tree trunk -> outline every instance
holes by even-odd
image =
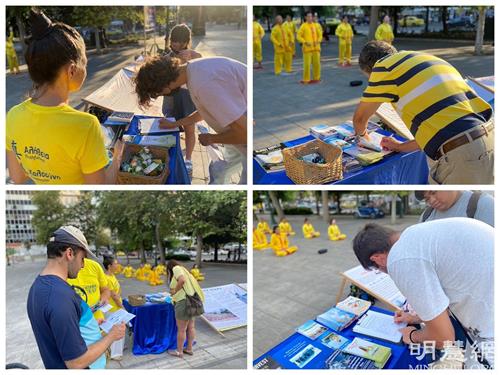
[[[22,48],[22,59],[25,63],[25,59],[24,57],[26,52],[27,46],[25,42],[26,32],[24,23],[21,17],[17,15],[16,19],[16,23],[19,31],[19,37]],[[19,61],[19,65],[23,64],[21,63],[23,62]]]
[[[126,255],[127,265],[131,264],[130,263],[129,256],[129,251],[126,251]]]
[[[429,32],[429,21],[430,11],[430,7],[428,6],[426,6],[426,12],[425,27],[424,32],[427,33]]]
[[[391,193],[391,199],[392,197],[391,204],[391,224],[396,224],[396,210],[397,194],[395,193]]]
[[[95,39],[96,47],[96,51],[99,55],[101,52],[100,37],[99,33],[99,29],[100,28],[96,27],[94,29]]]
[[[328,191],[322,191],[321,194],[322,198],[323,214],[323,218],[328,225],[329,221],[330,217],[329,212],[328,192]]]
[[[442,22],[443,32],[444,34],[448,34],[448,26],[446,20],[447,22],[448,14],[447,16],[448,11],[448,7],[444,6],[442,7],[441,8],[441,12]]]
[[[197,252],[196,256],[195,265],[199,268],[201,268],[202,258],[203,240],[203,236],[202,238],[201,234],[197,234]]]
[[[341,214],[342,213],[341,208],[341,203],[340,199],[341,197],[341,193],[339,192],[337,192],[335,198],[336,198],[336,202],[337,206],[338,214]]]
[[[162,239],[160,233],[160,225],[159,221],[158,221],[155,226],[155,235],[157,244],[157,248],[160,256],[160,263],[163,265],[165,265],[165,251],[162,243]]]
[[[269,191],[269,195],[273,206],[275,209],[278,216],[279,221],[281,221],[285,216],[282,208],[276,193],[275,191]]]
[[[144,242],[142,241],[140,241],[140,258],[142,263],[146,263],[147,262],[146,257],[144,246]]]
[[[369,26],[368,37],[367,37],[369,41],[374,40],[375,33],[378,26],[378,22],[379,6],[371,6],[370,13],[370,19]]]
[[[214,250],[214,262],[217,262],[218,260],[218,246],[216,243]]]
[[[482,54],[482,50],[484,37],[485,23],[486,17],[485,7],[480,5],[479,10],[476,32],[475,46],[474,53],[476,55],[480,55]]]
[[[192,29],[193,35],[200,36],[205,36],[206,32],[205,27],[205,14],[204,7],[200,6],[199,6],[196,12],[195,17],[193,21],[193,27]]]

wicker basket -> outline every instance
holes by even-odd
[[[143,295],[129,295],[128,297],[128,301],[130,305],[135,306],[141,306],[145,304],[146,302],[146,297]]]
[[[339,147],[328,144],[318,139],[309,142],[283,150],[284,163],[287,176],[296,184],[321,184],[338,180],[343,179],[342,162],[342,151]],[[301,157],[316,152],[323,156],[326,162],[325,164],[312,164],[299,159]]]
[[[155,146],[147,146],[151,153],[155,159],[161,159],[165,163],[165,167],[161,174],[157,176],[148,176],[138,175],[126,172],[119,171],[117,180],[118,184],[164,184],[169,176],[169,167],[168,169],[169,160],[168,149],[166,148]],[[133,155],[138,153],[144,146],[128,143],[126,143],[123,152],[122,161],[128,161]]]

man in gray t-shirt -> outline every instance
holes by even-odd
[[[403,341],[408,344],[434,340],[440,349],[446,341],[455,341],[455,333],[448,310],[456,316],[492,366],[495,353],[491,350],[494,340],[494,228],[475,219],[463,218],[450,218],[413,225],[400,233],[376,224],[369,224],[357,234],[353,242],[353,248],[358,259],[364,268],[376,268],[389,274],[418,316],[419,322],[425,323],[425,327],[419,330],[414,327],[402,328]]]
[[[419,200],[425,200],[428,206],[420,218],[420,222],[455,217],[470,217],[481,221],[494,227],[494,199],[492,195],[482,192],[473,193],[472,191],[415,191],[415,197]],[[468,215],[468,208],[471,215]]]

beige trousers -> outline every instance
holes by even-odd
[[[449,152],[436,161],[428,158],[429,171],[429,184],[478,184],[487,185],[494,184],[494,130],[478,138]],[[494,117],[483,125],[487,126],[494,122]]]

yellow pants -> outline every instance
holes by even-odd
[[[254,60],[261,64],[262,61],[262,45],[261,41],[260,41],[255,42],[254,40],[253,45],[253,54]]]
[[[281,257],[289,255],[295,253],[298,249],[298,247],[296,246],[292,246],[286,249],[275,250],[275,255],[279,257]]]
[[[351,62],[352,50],[352,44],[342,40],[339,40],[339,63],[342,64],[346,62],[346,63],[350,63]]]
[[[19,69],[18,58],[17,60],[17,55],[7,55],[7,57],[9,69],[12,72]]]
[[[336,241],[343,240],[347,237],[346,236],[345,234],[341,234],[337,236],[329,236],[329,239],[332,241]]]
[[[316,52],[309,52],[303,53],[303,82],[310,82],[310,67],[312,63],[313,75],[313,80],[320,80],[321,76],[320,55],[320,51]]]
[[[292,70],[292,59],[293,57],[292,52],[288,52],[278,53],[275,52],[274,57],[274,70],[276,75],[282,74],[281,73],[284,66],[284,68],[285,72],[290,73]]]

